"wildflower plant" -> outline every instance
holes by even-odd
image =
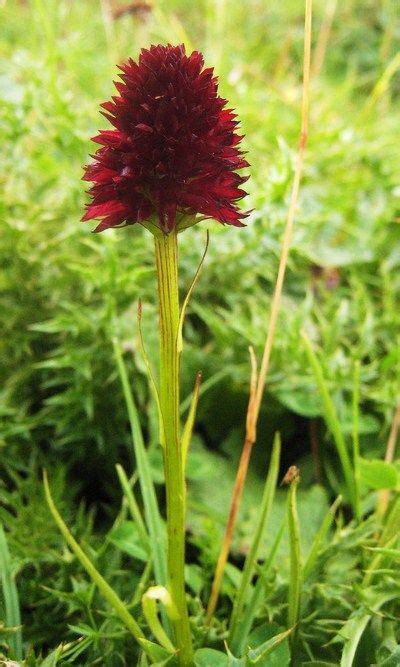
[[[191,401],[180,402],[180,359],[185,311],[199,275],[202,261],[184,299],[178,292],[178,241],[180,232],[207,218],[241,228],[248,214],[240,207],[246,168],[236,116],[219,95],[214,71],[204,68],[201,53],[186,54],[184,46],[158,45],[142,51],[138,60],[122,64],[116,95],[102,107],[112,127],[101,131],[93,140],[99,147],[83,176],[91,186],[84,221],[97,220],[96,232],[139,224],[154,236],[159,305],[160,373],[156,381],[143,343],[140,301],[138,311],[139,342],[159,419],[159,440],[164,462],[166,494],[166,528],[157,499],[153,472],[116,327],[117,295],[130,304],[140,288],[133,277],[124,291],[125,271],[120,270],[118,283],[107,289],[118,271],[112,244],[87,242],[109,261],[109,273],[100,261],[106,305],[104,339],[113,343],[117,373],[112,374],[108,344],[102,345],[97,318],[91,323],[98,345],[74,357],[57,353],[47,364],[52,368],[88,362],[81,375],[91,375],[92,349],[102,350],[110,363],[98,382],[104,402],[110,400],[101,380],[118,374],[131,428],[136,470],[130,480],[119,463],[116,468],[123,495],[120,512],[98,549],[93,538],[91,515],[82,506],[74,520],[73,535],[59,513],[44,474],[47,504],[56,524],[78,562],[71,563],[70,554],[42,548],[50,539],[34,460],[29,470],[22,466],[10,469],[13,491],[0,484],[0,569],[5,625],[0,621],[0,662],[30,666],[66,664],[192,665],[199,667],[265,665],[370,664],[395,664],[399,653],[398,615],[399,584],[398,577],[400,508],[398,466],[393,463],[400,411],[397,406],[384,461],[363,459],[361,400],[365,367],[361,349],[357,351],[352,382],[351,420],[345,420],[332,393],[330,373],[304,317],[296,330],[296,346],[300,347],[319,394],[321,413],[336,449],[337,470],[331,470],[329,483],[337,496],[330,507],[322,484],[302,491],[300,471],[307,480],[307,470],[291,465],[282,482],[288,489],[277,489],[280,466],[280,435],[275,435],[265,484],[254,475],[246,490],[253,501],[249,520],[241,522],[239,536],[245,535],[243,566],[227,565],[252,448],[257,439],[257,427],[278,317],[307,142],[310,71],[314,77],[321,69],[336,3],[330,3],[316,45],[313,68],[311,64],[311,0],[305,0],[303,88],[300,138],[275,289],[271,301],[263,357],[250,348],[251,376],[245,435],[222,544],[215,545],[218,528],[212,515],[201,519],[210,530],[202,533],[196,525],[196,483],[204,484],[201,496],[223,506],[224,493],[214,487],[216,477],[203,470],[193,485],[192,543],[199,549],[198,564],[185,564],[186,467],[200,389],[201,374],[196,377]],[[17,570],[29,562],[42,567],[39,590],[50,591],[61,601],[48,629],[46,600],[31,597],[31,568],[23,581]],[[63,343],[72,329],[81,347],[82,329],[75,322],[83,308],[78,299],[67,320],[34,325],[37,332],[61,332]],[[115,242],[125,239],[124,257],[141,270],[135,229],[125,229],[115,235]],[[219,339],[229,348],[229,336],[245,331],[257,346],[262,341],[253,335],[259,323],[228,327],[238,313],[229,305],[230,318]],[[64,469],[52,470],[52,490],[67,516]],[[50,100],[63,109],[56,57],[48,59],[52,68]],[[207,451],[207,460],[218,461],[218,479],[234,482],[230,462]],[[57,404],[65,428],[76,427],[65,442],[74,442],[79,428],[62,402]],[[81,266],[73,265],[74,276],[89,276],[86,249]],[[58,647],[45,657],[32,653],[51,646],[56,635]],[[80,384],[74,394],[78,403],[84,403],[88,393]],[[233,290],[224,272],[228,294],[240,300],[244,291]],[[107,440],[107,462],[120,457]],[[387,86],[377,85],[368,104],[377,100]],[[233,3],[231,11],[241,17],[249,8]],[[153,410],[149,418],[150,448],[154,443]],[[122,398],[116,391],[105,417]],[[179,422],[184,409],[190,408],[184,426]],[[81,566],[91,581],[79,581]],[[395,69],[397,56],[381,80]],[[135,480],[141,491],[140,504],[136,499]],[[64,593],[66,577],[74,590]],[[79,435],[87,453],[86,432]],[[15,207],[9,231],[15,231]],[[21,237],[33,239],[21,225]],[[248,253],[249,268],[257,255]],[[274,139],[280,130],[267,128]],[[196,595],[189,598],[184,582]],[[286,356],[280,366],[288,373]],[[366,334],[368,354],[372,343]],[[367,490],[378,492],[377,500]]]
[[[168,571],[167,595],[179,662],[190,665],[193,650],[185,594],[184,570],[185,558],[185,524],[186,504],[185,467],[191,427],[181,433],[179,416],[180,392],[179,374],[182,324],[184,309],[180,307],[178,287],[178,233],[202,219],[212,218],[224,224],[243,228],[246,214],[239,209],[237,202],[247,194],[241,187],[247,178],[237,172],[248,165],[240,148],[241,136],[237,130],[238,122],[232,109],[226,108],[227,101],[218,95],[218,84],[212,68],[205,68],[202,55],[197,51],[187,56],[184,46],[158,45],[142,50],[137,64],[132,60],[121,66],[121,82],[114,83],[119,94],[103,105],[103,113],[116,129],[101,131],[93,140],[101,146],[85,170],[84,179],[93,183],[89,191],[92,199],[82,220],[101,219],[94,231],[98,232],[111,228],[141,224],[154,234],[159,303],[160,347],[160,380],[157,395],[160,418],[160,440],[163,447],[167,505]]]

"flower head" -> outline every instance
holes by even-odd
[[[238,209],[237,202],[247,193],[240,187],[247,179],[236,172],[248,165],[239,146],[242,137],[236,132],[238,123],[232,110],[225,108],[227,102],[218,95],[218,83],[212,68],[203,69],[203,57],[197,50],[187,57],[184,46],[158,45],[141,51],[138,64],[131,59],[121,67],[121,82],[114,82],[119,94],[103,104],[103,114],[116,129],[102,130],[93,140],[101,146],[94,155],[94,162],[85,168],[84,180],[94,182],[89,191],[92,199],[82,220],[101,219],[95,231],[138,223],[154,222],[164,233],[193,224],[187,218],[196,214],[235,226],[243,226],[242,220],[247,215]]]

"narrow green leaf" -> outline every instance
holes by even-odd
[[[229,372],[227,368],[224,368],[213,375],[203,382],[199,390],[199,395],[200,397],[210,389],[222,379],[227,376]],[[180,408],[180,414],[183,415],[190,407],[192,400],[192,395],[188,395],[181,403]]]
[[[331,527],[337,510],[340,505],[342,500],[341,496],[339,496],[330,507],[318,531],[315,536],[310,550],[303,568],[303,577],[305,581],[313,570],[319,551],[325,540]]]
[[[123,468],[120,464],[116,464],[116,468],[119,479],[131,516],[137,527],[142,538],[143,544],[149,544],[149,537],[138,505],[131,485]]]
[[[300,616],[300,606],[302,582],[301,550],[300,539],[300,529],[297,508],[297,487],[300,480],[297,469],[290,483],[288,498],[288,522],[289,534],[290,556],[290,572],[288,594],[288,624],[289,628],[294,628],[291,638],[291,656],[293,662],[296,656],[296,649],[298,625]]]
[[[389,511],[386,519],[384,528],[381,535],[378,546],[380,547],[387,546],[390,541],[398,535],[400,523],[400,494],[398,494],[394,501]]]
[[[274,561],[283,536],[286,523],[283,521],[277,533],[269,553],[264,563],[258,569],[259,575],[252,594],[250,601],[241,617],[238,621],[235,633],[232,637],[231,644],[231,649],[240,656],[243,652],[257,612],[263,598],[266,580]]]
[[[259,553],[262,540],[271,510],[275,494],[279,470],[279,466],[281,445],[279,433],[276,433],[274,440],[269,467],[261,503],[259,520],[255,531],[253,540],[243,568],[240,585],[236,595],[230,622],[230,639],[228,642],[235,651],[236,645],[234,639],[239,619],[243,617],[243,611],[250,584],[254,573],[256,563]]]
[[[381,607],[389,601],[398,597],[398,591],[394,590],[388,593],[382,592],[374,603],[369,605],[368,609],[362,606],[353,613],[338,633],[339,637],[344,638],[345,642],[341,658],[340,667],[352,667],[354,663],[354,658],[361,638],[368,624],[374,613],[378,612]]]
[[[128,412],[137,467],[143,500],[146,523],[150,537],[154,565],[155,577],[158,584],[165,585],[167,580],[166,553],[166,545],[164,525],[159,512],[151,471],[144,442],[137,410],[131,390],[120,344],[117,339],[113,338],[114,351]]]
[[[323,404],[325,421],[333,438],[341,464],[345,480],[348,497],[352,505],[355,515],[357,515],[357,504],[355,494],[355,484],[351,461],[341,429],[335,406],[329,394],[322,367],[310,341],[303,330],[301,334],[305,347],[306,354],[313,372]]]
[[[376,548],[372,547],[366,547],[366,550],[375,552],[391,558],[392,559],[400,559],[400,549],[381,548],[377,547]]]
[[[137,559],[146,562],[149,557],[149,548],[148,541],[143,542],[142,537],[136,523],[131,521],[126,520],[113,527],[106,538],[119,549],[124,552]]]
[[[154,376],[144,343],[141,323],[142,315],[142,303],[139,299],[137,312],[138,314],[138,326],[140,346],[142,355],[146,368],[150,386],[157,408],[159,423],[159,437],[161,446],[165,447],[164,425],[159,394]]]
[[[189,302],[194,289],[198,280],[203,264],[204,260],[206,256],[209,244],[209,232],[207,229],[206,236],[206,242],[205,249],[191,284],[184,300],[181,310],[179,321],[177,337],[177,347],[178,353],[181,353],[183,348],[182,339],[182,334],[184,321],[187,308]]]
[[[0,568],[5,610],[5,620],[8,628],[13,628],[14,630],[10,635],[8,639],[13,656],[17,660],[22,661],[23,657],[23,652],[20,609],[18,594],[13,571],[11,559],[5,534],[2,524],[0,522]]]
[[[249,659],[249,664],[254,665],[258,664],[274,651],[277,647],[281,645],[289,636],[293,632],[293,628],[289,628],[289,629],[282,632],[269,639],[255,649],[249,649],[247,656]]]
[[[371,618],[371,614],[365,611],[363,612],[358,612],[358,615],[350,618],[345,625],[340,633],[341,635],[346,633],[346,639],[341,658],[340,667],[353,667],[354,658],[360,639]]]
[[[170,653],[163,647],[142,637],[139,641],[141,646],[151,660],[151,665],[154,667],[159,666],[166,665],[171,662],[174,656]]]
[[[385,524],[378,542],[378,549],[389,548],[393,547],[393,542],[398,538],[400,522],[400,495],[397,496],[387,514]],[[377,552],[363,579],[363,585],[366,589],[370,584],[372,579],[381,565],[384,554]]]
[[[182,435],[181,446],[182,450],[183,468],[185,471],[188,450],[190,445],[196,414],[202,375],[200,371],[196,377],[191,403],[188,415],[185,424]]]
[[[40,667],[56,667],[63,654],[63,647],[59,647],[53,651],[41,662]]]
[[[326,662],[317,660],[318,661],[312,661],[302,662],[302,667],[337,667],[337,664],[335,663]]]
[[[128,611],[125,605],[119,597],[94,566],[70,532],[57,509],[52,498],[46,472],[44,470],[43,477],[44,487],[46,500],[51,513],[60,531],[73,552],[92,580],[126,626],[134,637],[138,640],[144,637],[143,632],[135,620]]]
[[[360,446],[359,442],[360,428],[360,412],[359,408],[360,396],[360,363],[358,359],[354,364],[353,381],[352,410],[352,434],[353,456],[354,482],[355,513],[358,521],[361,521],[361,504],[360,481]]]
[[[160,601],[165,607],[168,615],[170,616],[171,620],[175,620],[179,618],[175,607],[168,591],[165,587],[159,586],[152,586],[142,595],[142,606],[144,615],[149,626],[154,636],[158,641],[160,645],[164,647],[169,653],[176,653],[176,650],[161,624],[158,617],[157,608],[157,601]]]

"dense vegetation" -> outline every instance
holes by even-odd
[[[0,513],[10,556],[0,533],[4,591],[15,573],[22,617],[25,665],[133,665],[137,655],[136,645],[98,593],[63,542],[44,502],[41,470],[46,467],[56,501],[64,517],[101,572],[140,616],[140,576],[147,556],[133,522],[128,523],[115,465],[121,463],[129,476],[136,470],[125,403],[111,341],[119,338],[140,415],[159,498],[163,502],[161,454],[158,445],[157,415],[139,347],[136,312],[139,297],[143,303],[143,331],[149,358],[157,359],[157,311],[152,239],[146,231],[135,227],[94,237],[80,221],[85,199],[82,168],[93,148],[88,141],[105,122],[98,114],[98,104],[111,96],[116,64],[153,42],[185,42],[188,48],[200,48],[219,75],[221,89],[240,114],[250,166],[246,207],[253,209],[246,228],[236,230],[205,222],[181,235],[181,293],[187,289],[204,249],[206,228],[212,232],[204,269],[188,311],[182,367],[183,394],[189,396],[197,370],[202,369],[204,382],[189,463],[189,544],[187,581],[192,597],[191,609],[201,645],[203,614],[223,533],[244,432],[249,380],[248,345],[261,355],[278,263],[299,132],[304,7],[300,2],[155,0],[153,6],[121,14],[105,0],[39,0],[3,2],[0,76],[2,180],[0,255],[1,362],[0,425],[1,468]],[[220,651],[243,560],[250,547],[275,431],[282,436],[281,478],[294,462],[300,469],[299,508],[303,557],[317,543],[316,559],[303,586],[300,664],[339,664],[344,647],[361,631],[353,665],[398,665],[400,660],[398,550],[398,523],[388,524],[381,560],[372,575],[369,569],[374,537],[382,530],[376,509],[378,489],[400,487],[396,464],[380,467],[400,393],[400,259],[399,76],[400,10],[395,0],[351,0],[337,4],[330,28],[329,15],[336,3],[315,1],[310,136],[290,259],[264,403],[238,527],[217,616],[208,643]],[[355,439],[360,442],[362,521],[352,519],[334,444],[335,435],[301,332],[310,338],[349,451]],[[265,582],[265,593],[249,644],[254,647],[285,627],[289,550],[286,532]],[[285,513],[287,491],[279,487],[266,533],[263,557],[270,551]],[[0,653],[15,659],[15,632],[7,630],[6,595],[0,605]],[[314,540],[331,503],[340,493],[345,496],[329,535]],[[261,665],[288,665],[289,648],[286,641]]]

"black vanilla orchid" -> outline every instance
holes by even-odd
[[[242,138],[237,132],[238,121],[232,109],[225,108],[227,101],[218,95],[218,82],[211,68],[204,69],[203,55],[196,51],[187,56],[183,45],[173,46],[154,45],[142,50],[137,63],[130,59],[121,68],[121,81],[115,82],[118,93],[112,100],[102,104],[103,114],[116,129],[103,130],[92,140],[101,145],[94,156],[94,161],[85,168],[84,180],[94,183],[88,192],[92,199],[82,220],[101,219],[95,231],[138,223],[154,225],[166,233],[194,224],[196,214],[227,224],[240,227],[246,215],[238,207],[238,201],[246,195],[241,186],[247,178],[236,172],[248,165],[239,146]]]

